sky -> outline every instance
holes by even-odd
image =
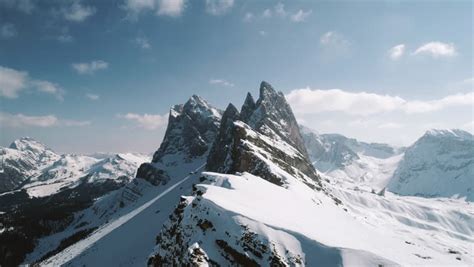
[[[240,107],[248,91],[258,98],[258,85],[263,79],[285,94],[299,122],[321,133],[338,133],[364,141],[389,143],[398,146],[410,145],[427,130],[433,128],[459,128],[474,132],[473,17],[473,1],[302,1],[186,0],[54,0],[46,1],[24,0],[0,0],[0,146],[7,146],[18,137],[31,136],[59,152],[77,153],[108,152],[153,152],[159,147],[166,129],[169,108],[175,104],[183,103],[193,94],[200,95],[216,107],[224,109],[230,101]]]

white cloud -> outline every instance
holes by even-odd
[[[259,34],[262,36],[266,36],[267,34],[267,32],[263,30],[259,31]]]
[[[71,35],[67,34],[62,34],[57,37],[57,40],[62,43],[68,43],[73,41],[73,37]]]
[[[2,125],[15,128],[22,127],[50,127],[56,125],[58,121],[57,117],[53,115],[39,116],[30,116],[24,115],[20,113],[18,114],[0,113],[0,121]]]
[[[337,32],[332,31],[328,31],[330,32],[327,32],[320,37],[320,44],[324,46],[345,46],[349,45],[349,41],[345,39],[345,37],[341,34]]]
[[[452,57],[457,55],[457,52],[455,47],[453,43],[431,42],[424,44],[418,48],[413,52],[413,55],[428,55],[434,58],[445,57]]]
[[[155,0],[126,0],[124,5],[123,8],[129,12],[131,16],[135,16],[139,14],[141,12],[147,10],[153,10],[155,7]]]
[[[96,8],[92,6],[86,6],[81,3],[81,0],[74,0],[70,6],[64,7],[61,10],[62,13],[65,19],[69,21],[76,22],[81,22],[88,18],[96,13]]]
[[[280,3],[276,4],[274,8],[275,14],[278,16],[282,17],[286,17],[287,13],[285,9],[284,4],[283,5],[280,1]]]
[[[393,60],[397,60],[401,57],[403,56],[405,49],[405,45],[403,44],[399,44],[389,49],[388,53],[390,58]]]
[[[271,18],[272,16],[272,11],[269,9],[265,9],[262,13],[262,17],[265,18]]]
[[[89,63],[73,63],[72,66],[79,74],[92,74],[96,71],[100,70],[107,69],[109,65],[108,63],[102,60],[95,60]]]
[[[30,0],[0,0],[0,6],[3,6],[9,8],[16,9],[27,14],[31,14],[35,7],[34,3]]]
[[[13,69],[0,66],[0,96],[8,98],[14,98],[18,97],[18,93],[23,89],[27,88],[28,84],[29,77],[27,72],[19,71]]]
[[[16,26],[10,23],[6,23],[0,26],[0,38],[3,39],[9,39],[14,37],[17,35],[17,31]]]
[[[248,12],[244,15],[243,20],[245,22],[249,22],[253,20],[255,16],[254,15],[253,13],[249,12]]]
[[[443,98],[429,101],[411,100],[406,100],[398,96],[382,95],[364,92],[349,92],[338,89],[323,90],[306,88],[293,90],[285,96],[296,113],[303,114],[313,114],[327,112],[342,112],[351,115],[365,116],[387,112],[397,111],[401,111],[407,114],[418,113],[423,113],[435,111],[453,107],[474,105],[474,93],[458,94],[447,96]]]
[[[64,90],[57,84],[48,81],[38,80],[33,80],[35,81],[31,81],[31,84],[38,89],[38,91],[56,96],[57,100],[63,101],[64,99]]]
[[[185,0],[158,0],[158,9],[157,14],[160,15],[173,17],[177,17],[181,15],[184,10],[185,6]]]
[[[296,13],[291,16],[291,20],[294,22],[301,22],[305,20],[312,14],[312,10],[309,10],[305,11],[301,9],[296,12]]]
[[[386,122],[388,123],[383,123],[379,125],[378,124],[378,128],[383,129],[399,129],[404,127],[403,124],[391,122]]]
[[[154,130],[166,126],[168,114],[163,115],[155,114],[157,115],[151,114],[142,114],[144,115],[133,113],[128,113],[124,115],[116,115],[120,118],[135,122],[137,126],[148,130]]]
[[[70,127],[78,127],[87,126],[91,124],[91,122],[90,121],[86,121],[68,120],[60,120],[58,123],[58,125]]]
[[[97,100],[99,100],[100,96],[96,94],[88,93],[85,95],[86,97],[87,98],[94,101]]]
[[[149,41],[146,37],[137,37],[134,41],[140,48],[145,49],[150,49],[151,47],[151,45]]]
[[[58,85],[49,81],[39,80],[32,79],[27,72],[0,66],[0,97],[11,98],[17,98],[20,92],[29,88],[33,88],[40,92],[50,94],[56,96],[59,100],[63,100],[64,90]]]
[[[86,126],[92,123],[89,121],[84,121],[70,120],[66,119],[62,120],[53,115],[35,116],[25,115],[21,113],[15,114],[0,112],[0,124],[5,127],[16,128],[39,127],[43,128],[56,126],[77,127]]]
[[[219,85],[229,87],[231,87],[236,86],[234,84],[225,80],[221,79],[210,79],[209,82],[210,84],[215,85]]]
[[[222,15],[226,13],[232,8],[234,4],[234,0],[206,0],[206,12],[207,12],[212,15]]]

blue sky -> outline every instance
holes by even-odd
[[[256,96],[260,81],[265,80],[285,93],[300,122],[322,133],[336,132],[367,141],[387,142],[397,145],[408,145],[429,128],[461,128],[472,131],[474,126],[472,1],[336,1],[140,0],[100,1],[72,0],[66,1],[0,0],[0,145],[5,146],[20,136],[32,136],[61,152],[126,151],[152,152],[160,145],[166,126],[167,113],[171,105],[184,102],[193,94],[200,95],[216,106],[223,108],[230,102],[240,106],[248,90]]]

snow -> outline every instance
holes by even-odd
[[[428,197],[447,197],[464,198],[468,201],[474,201],[474,186],[473,182],[474,172],[474,138],[470,133],[460,130],[430,130],[405,151],[404,156],[397,169],[394,173],[393,178],[388,185],[389,190],[402,195],[416,195]]]
[[[469,204],[457,202],[453,203],[440,201],[435,205],[440,209],[433,213],[429,208],[430,200],[415,198],[410,198],[406,202],[391,194],[386,199],[367,192],[359,200],[352,199],[350,203],[371,203],[375,206],[389,206],[385,208],[371,208],[368,204],[360,214],[353,212],[354,207],[347,213],[324,194],[315,192],[295,180],[293,184],[286,189],[270,183],[258,177],[245,173],[240,176],[206,173],[216,183],[197,185],[206,189],[202,202],[213,210],[213,204],[226,214],[218,221],[229,220],[246,221],[246,225],[259,235],[265,236],[277,228],[285,233],[279,232],[279,236],[286,236],[278,242],[285,248],[299,255],[304,255],[300,249],[312,249],[297,243],[294,238],[300,236],[316,241],[324,246],[342,249],[341,256],[345,264],[354,265],[361,263],[396,263],[402,265],[469,265],[473,263],[472,253],[473,211]],[[453,255],[448,253],[448,249],[453,249],[461,252],[462,261],[457,261]],[[318,262],[311,259],[306,252],[305,265],[313,266]],[[201,246],[211,257],[213,248],[202,244]],[[419,216],[413,221],[408,220],[410,214]],[[415,254],[432,257],[428,260],[421,258]],[[464,205],[464,211],[454,212]],[[383,215],[384,219],[373,221]],[[411,210],[409,214],[403,214],[407,210]],[[275,236],[270,240],[279,240]],[[221,222],[213,224],[221,226]],[[422,205],[418,202],[427,201]],[[405,218],[392,219],[400,216]],[[264,228],[266,232],[258,228]],[[415,244],[410,245],[406,241]]]
[[[78,242],[52,257],[42,262],[40,265],[49,266],[69,265],[72,266],[85,265],[130,266],[142,266],[146,264],[148,254],[155,243],[156,228],[151,225],[158,227],[168,219],[168,215],[172,212],[173,206],[179,198],[184,188],[189,189],[192,183],[196,181],[197,175],[189,175],[168,186],[153,187],[152,191],[147,193],[147,197],[154,196],[151,200],[128,213],[102,226],[88,237]]]

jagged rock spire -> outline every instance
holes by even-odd
[[[230,152],[232,144],[233,136],[233,132],[234,122],[240,119],[240,115],[237,109],[234,105],[230,103],[224,112],[221,121],[221,125],[218,136],[217,136],[211,149],[209,155],[207,162],[207,169],[211,171],[225,172],[227,168],[231,163]]]

